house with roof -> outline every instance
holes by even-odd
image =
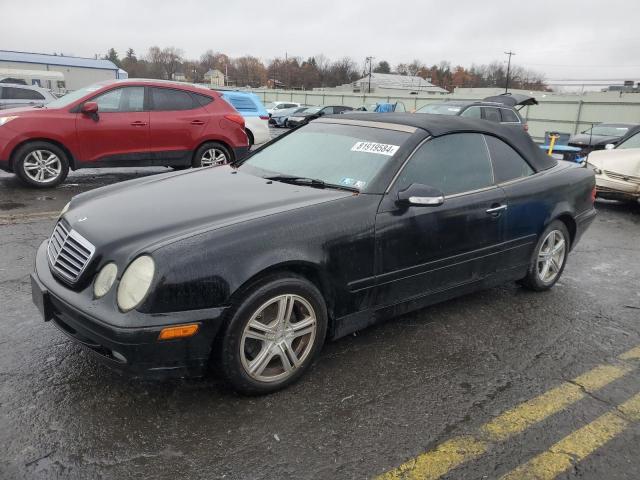
[[[216,69],[209,69],[204,75],[205,82],[210,84],[212,86],[225,86],[225,76],[220,70]]]
[[[110,60],[60,55],[0,50],[0,69],[39,71],[61,72],[64,78],[56,82],[63,82],[66,90],[73,91],[96,82],[121,78],[127,78],[127,73],[119,68]],[[45,85],[41,86],[55,90],[60,90],[60,85]]]

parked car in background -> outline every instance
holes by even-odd
[[[422,113],[444,115],[458,116],[481,119],[528,131],[528,126],[524,120],[520,115],[517,107],[522,107],[528,105],[534,105],[538,103],[536,99],[529,96],[518,94],[505,94],[501,95],[488,97],[481,101],[446,101],[432,104],[428,104],[416,110],[416,113]]]
[[[42,107],[57,98],[47,89],[35,86],[22,85],[18,84],[0,83],[0,110],[21,107]]]
[[[269,128],[269,116],[259,97],[253,93],[249,92],[224,90],[219,92],[225,100],[231,104],[245,119],[245,127],[250,147],[254,145],[259,145],[270,140]]]
[[[569,140],[569,145],[575,147],[581,148],[580,156],[583,156],[594,150],[603,150],[609,144],[614,146],[624,138],[634,134],[640,130],[640,124],[620,123],[601,123],[576,135],[571,136]]]
[[[640,131],[637,132],[621,141],[615,148],[608,148],[604,150],[592,151],[587,158],[587,163],[594,171],[596,175],[596,188],[598,197],[609,199],[636,202],[640,199]]]
[[[288,120],[289,117],[298,113],[300,113],[311,107],[307,105],[304,106],[278,110],[270,116],[269,120],[269,124],[276,127],[289,127]]]
[[[65,179],[70,169],[98,167],[134,167],[160,165],[182,168],[217,165],[240,159],[246,154],[248,147],[244,118],[216,92],[192,85],[175,82],[131,79],[102,82],[77,90],[47,104],[42,108],[19,108],[0,112],[0,169],[15,173],[26,185],[45,188],[57,185]]]
[[[310,121],[325,115],[338,114],[353,110],[353,107],[343,106],[325,106],[323,107],[310,107],[303,111],[289,117],[288,120],[288,125],[291,127],[296,127],[309,122]]]
[[[274,101],[266,104],[266,109],[269,115],[273,115],[276,111],[298,107],[303,106],[301,103],[284,101]]]
[[[285,387],[301,377],[317,357],[326,339],[337,339],[382,320],[474,291],[514,280],[535,292],[550,289],[562,275],[568,256],[596,215],[593,205],[594,175],[592,170],[546,156],[523,131],[502,128],[491,123],[454,117],[368,113],[324,117],[279,138],[242,161],[230,166],[147,177],[86,192],[72,199],[61,215],[49,240],[39,245],[32,280],[32,297],[44,318],[110,366],[139,375],[170,376],[202,376],[212,363],[241,394],[265,394]]]

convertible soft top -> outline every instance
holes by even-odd
[[[382,123],[404,125],[424,130],[432,136],[436,137],[452,133],[472,132],[489,134],[500,138],[509,144],[528,160],[531,166],[537,171],[546,170],[556,165],[557,161],[543,152],[524,130],[504,127],[499,124],[484,120],[467,118],[458,116],[426,114],[398,113],[368,113],[364,112],[357,114],[330,115],[322,117],[326,122],[332,119],[351,120],[361,122],[378,122]]]

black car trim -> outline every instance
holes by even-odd
[[[168,151],[145,152],[126,153],[103,156],[93,161],[85,161],[81,160],[76,162],[76,169],[87,168],[116,167],[135,167],[158,166],[184,166],[191,165],[191,161],[194,153],[192,150],[166,150]]]
[[[376,276],[376,285],[379,286],[387,284],[439,270],[484,258],[496,255],[502,254],[507,251],[527,246],[533,244],[537,238],[536,234],[515,239],[459,254],[421,264],[384,273]]]

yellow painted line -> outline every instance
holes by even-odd
[[[563,472],[573,467],[576,463],[581,461],[625,430],[634,422],[640,421],[640,393],[620,405],[617,410],[608,412],[585,426],[573,432],[555,444],[546,451],[537,456],[503,476],[500,480],[550,480],[554,479]]]
[[[562,410],[568,406],[582,399],[585,395],[584,391],[593,392],[622,377],[633,368],[627,366],[601,365],[586,373],[575,378],[571,383],[567,382],[502,414],[481,427],[481,432],[487,435],[490,440],[495,442],[502,441],[522,432],[531,426]]]
[[[448,472],[448,471],[465,462],[479,457],[487,451],[489,444],[485,442],[477,440],[472,437],[465,436],[455,438],[447,441],[441,444],[434,450],[426,454],[421,455],[395,469],[385,473],[376,478],[380,480],[417,479],[436,479]]]
[[[620,355],[619,358],[623,360],[631,360],[640,359],[640,346],[638,346]]]
[[[505,412],[482,426],[477,436],[460,436],[446,441],[434,449],[421,454],[376,478],[380,480],[426,480],[437,479],[446,473],[464,463],[481,457],[488,449],[491,444],[503,441],[522,432],[533,425],[540,422],[582,399],[586,396],[585,392],[593,393],[620,378],[632,370],[632,366],[625,364],[619,365],[601,365],[583,374]],[[619,359],[634,359],[636,354],[640,355],[640,346],[621,354]]]

